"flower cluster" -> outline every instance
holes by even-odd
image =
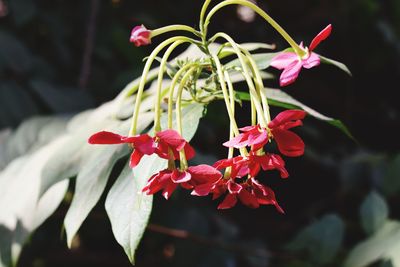
[[[282,178],[288,178],[288,173],[281,155],[264,152],[264,146],[274,139],[281,154],[292,157],[301,156],[304,152],[304,144],[300,137],[288,130],[302,124],[301,120],[305,117],[306,113],[300,110],[288,110],[279,114],[268,124],[268,128],[262,128],[258,125],[241,128],[242,133],[222,145],[240,149],[250,146],[250,152],[245,156],[238,156],[218,161],[212,166],[203,164],[196,166],[190,166],[186,168],[179,168],[175,167],[175,161],[180,160],[180,155],[182,151],[188,160],[195,156],[195,152],[191,145],[177,132],[171,129],[157,132],[153,138],[148,133],[129,137],[106,131],[102,131],[94,134],[87,140],[91,144],[129,144],[133,149],[130,158],[130,167],[133,168],[137,166],[143,156],[155,154],[169,161],[168,168],[152,175],[148,180],[147,185],[141,190],[147,194],[154,194],[162,190],[162,194],[167,200],[179,185],[185,189],[192,190],[192,195],[199,196],[205,196],[212,194],[214,199],[218,198],[226,193],[224,200],[219,204],[218,209],[227,209],[235,206],[238,199],[245,205],[252,208],[257,208],[261,205],[274,205],[280,212],[284,212],[276,201],[274,192],[268,187],[260,183],[256,178],[261,169],[265,171],[270,170],[278,170]],[[225,170],[225,175],[222,175],[221,170]]]
[[[90,144],[129,144],[133,149],[130,159],[130,167],[134,169],[145,155],[155,155],[168,161],[168,167],[143,179],[148,179],[142,192],[150,195],[161,191],[167,200],[178,187],[188,190],[195,196],[205,196],[212,195],[213,200],[222,197],[217,209],[228,209],[234,207],[238,201],[251,208],[257,208],[261,205],[274,205],[279,212],[283,212],[276,199],[274,192],[259,175],[261,171],[277,171],[281,178],[287,178],[289,174],[285,167],[284,157],[297,157],[304,154],[305,142],[291,129],[301,125],[306,113],[301,110],[285,110],[271,120],[269,104],[261,73],[250,51],[238,44],[227,34],[220,32],[208,38],[208,26],[215,13],[223,7],[234,4],[240,4],[253,10],[267,21],[288,43],[291,47],[276,55],[269,65],[283,71],[280,77],[280,85],[285,86],[294,83],[302,68],[309,69],[319,65],[321,61],[320,56],[312,51],[330,35],[333,26],[329,25],[314,38],[309,47],[304,47],[302,43],[296,43],[281,26],[253,2],[241,0],[235,1],[223,0],[207,12],[211,1],[205,0],[200,16],[199,31],[187,25],[172,25],[149,31],[144,25],[134,27],[131,32],[130,42],[137,46],[149,45],[156,36],[173,31],[184,31],[193,37],[177,35],[160,43],[147,58],[140,82],[137,89],[136,100],[129,137],[103,131],[95,134],[88,139]],[[195,156],[195,152],[191,145],[182,137],[182,96],[185,89],[190,97],[185,103],[197,102],[205,105],[215,99],[224,99],[230,123],[230,140],[222,144],[229,149],[227,158],[215,162],[212,166],[203,164],[191,167],[187,162]],[[152,79],[147,79],[152,63],[159,60],[157,91],[154,103],[154,136],[136,133],[140,107],[146,84]],[[232,71],[242,74],[248,86],[251,109],[251,125],[239,129],[235,117],[235,105],[238,95],[231,80]],[[180,62],[174,66],[176,72],[167,72],[169,57],[176,47],[186,43],[196,46],[204,53],[201,57]],[[168,124],[167,129],[162,129],[160,121],[162,112],[161,103],[164,96],[163,89],[164,74],[170,75],[172,80],[168,87]],[[232,69],[232,64],[222,62],[229,56],[235,56],[239,65]],[[217,44],[221,49],[210,49],[209,45],[215,43],[217,39],[223,39],[223,45]],[[214,84],[205,88],[204,83],[197,83],[200,77]],[[173,128],[173,111],[175,111],[177,128]],[[164,55],[160,58],[159,53],[165,49]],[[176,93],[175,86],[179,88]]]

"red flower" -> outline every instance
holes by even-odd
[[[222,202],[219,204],[218,209],[228,209],[234,207],[236,204],[238,199],[245,205],[251,208],[257,208],[261,205],[274,205],[279,212],[284,213],[283,209],[279,205],[276,200],[275,195],[272,189],[261,184],[253,178],[242,184],[238,184],[229,179],[226,183],[226,186],[228,193]]]
[[[242,133],[228,141],[223,144],[224,146],[228,147],[241,148],[247,146],[252,146],[252,150],[256,151],[263,147],[268,141],[268,133],[266,129],[262,128],[258,125],[254,125],[256,126],[249,126],[239,129],[244,133]]]
[[[284,155],[292,157],[300,156],[304,154],[304,149],[305,145],[302,139],[296,134],[288,130],[294,127],[302,125],[302,119],[306,116],[306,112],[299,110],[287,110],[280,113],[270,122],[268,126],[273,136],[276,141],[279,151]]]
[[[162,195],[167,199],[168,199],[179,184],[183,187],[187,189],[194,189],[194,192],[202,192],[204,187],[211,187],[215,182],[219,180],[222,176],[220,172],[214,168],[208,165],[190,166],[186,171],[172,170],[165,169],[152,176],[148,181],[147,185],[143,189],[142,191],[149,195],[154,194],[159,191],[163,189]]]
[[[280,77],[280,86],[286,86],[294,82],[297,78],[302,68],[303,67],[307,69],[320,65],[320,59],[318,55],[312,52],[319,44],[319,43],[327,38],[330,34],[332,29],[332,25],[328,25],[325,29],[320,32],[312,41],[309,48],[306,48],[306,54],[304,57],[300,58],[298,54],[294,52],[283,52],[279,54],[273,58],[270,65],[273,67],[283,71]],[[302,47],[302,44],[299,45]]]
[[[121,144],[125,143],[127,144],[131,144],[134,149],[130,157],[130,167],[133,168],[138,165],[143,155],[150,155],[156,152],[156,145],[153,139],[147,134],[143,134],[135,136],[129,137],[123,136],[111,132],[103,131],[100,132],[96,133],[89,138],[88,142],[91,144]]]
[[[188,160],[194,157],[195,153],[194,149],[190,145],[187,141],[183,139],[179,133],[171,129],[169,129],[156,133],[155,140],[157,143],[157,147],[155,153],[160,157],[166,159],[170,159],[170,153],[171,151],[175,160],[179,160],[179,151],[183,150],[185,151],[185,155]]]
[[[141,46],[148,45],[151,43],[151,31],[147,30],[145,26],[141,25],[142,26],[137,26],[132,29],[130,38],[130,42],[135,44],[134,45],[137,47]]]

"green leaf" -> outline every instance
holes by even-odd
[[[384,225],[372,236],[359,244],[351,251],[344,264],[344,267],[364,267],[369,265],[382,259],[391,259],[394,267],[400,267],[400,223],[397,221],[386,221]]]
[[[270,65],[272,60],[278,53],[260,53],[256,54],[253,54],[252,57],[254,59],[259,70],[263,70],[267,69]],[[239,59],[235,59],[224,65],[227,68],[231,68],[236,67],[241,68],[241,65]]]
[[[388,218],[389,210],[386,202],[381,195],[374,191],[372,191],[366,198],[362,204],[360,209],[361,221],[364,231],[368,234],[372,234],[381,228],[385,222]]]
[[[151,213],[152,205],[152,197],[140,192],[145,185],[148,178],[153,174],[166,167],[166,161],[161,159],[156,155],[142,158],[139,165],[132,171],[127,164],[108,194],[105,205],[106,210],[111,222],[112,230],[117,241],[124,249],[131,263],[134,264],[135,252],[147,225],[149,217]]]
[[[241,46],[244,50],[245,49],[250,52],[261,49],[269,49],[267,50],[275,49],[275,45],[271,44],[259,43],[244,43],[240,44],[240,48]],[[219,58],[224,58],[231,55],[235,54],[235,52],[233,48],[229,47],[226,47],[222,49],[222,51],[218,54]]]
[[[272,106],[282,107],[288,109],[302,109],[308,113],[311,116],[315,118],[326,122],[334,126],[340,130],[349,137],[354,140],[354,138],[348,129],[341,121],[324,115],[309,107],[297,100],[292,97],[286,93],[279,89],[266,88],[266,95],[268,99],[268,103]],[[236,97],[241,100],[250,101],[250,96],[248,92],[236,92]]]
[[[134,263],[135,252],[147,225],[152,207],[152,196],[148,196],[141,192],[142,188],[146,185],[148,179],[155,173],[163,169],[167,166],[167,161],[158,157],[157,155],[143,157],[138,166],[131,170],[127,164],[108,194],[105,203],[107,213],[110,219],[114,235],[118,243],[122,246],[130,261]],[[194,135],[196,131],[201,117],[203,116],[204,106],[199,104],[191,104],[183,109],[183,136],[186,140],[190,140]],[[167,121],[164,113],[161,121],[162,127],[165,128]]]
[[[318,264],[324,264],[332,262],[332,261],[340,248],[343,240],[344,230],[344,224],[341,218],[333,213],[325,216],[321,219],[308,226],[299,233],[292,242],[288,244],[287,249],[294,251],[299,251],[306,250],[314,262]]]
[[[349,75],[352,76],[352,74],[351,72],[346,65],[342,63],[326,57],[319,55],[318,55],[320,58],[322,63],[333,65],[345,72]]]

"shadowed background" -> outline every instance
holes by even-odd
[[[308,249],[290,250],[286,246],[302,228],[327,214],[337,214],[346,224],[343,242],[333,260],[320,266],[339,266],[351,248],[365,237],[359,222],[359,207],[370,190],[374,189],[382,194],[389,203],[392,218],[399,218],[400,163],[398,137],[400,133],[399,105],[397,95],[400,52],[400,2],[395,0],[380,1],[374,0],[329,1],[315,0],[294,1],[258,0],[257,4],[271,15],[299,42],[309,43],[315,35],[329,23],[333,24],[333,34],[318,47],[318,53],[345,63],[353,73],[353,78],[331,66],[325,65],[309,70],[303,70],[295,84],[283,90],[322,113],[340,119],[348,126],[358,143],[349,140],[335,128],[310,118],[305,120],[305,126],[297,131],[305,140],[307,147],[305,157],[286,160],[290,178],[284,181],[273,175],[268,179],[287,215],[278,214],[271,206],[253,210],[240,206],[228,211],[216,211],[217,203],[205,198],[199,199],[187,196],[186,192],[179,192],[168,202],[156,196],[151,224],[142,241],[138,255],[137,266],[310,266],[317,261]],[[143,64],[142,60],[163,37],[156,38],[151,46],[136,48],[128,42],[131,27],[142,23],[151,29],[171,24],[187,24],[196,28],[202,1],[163,1],[93,0],[89,1],[43,0],[0,0],[0,130],[0,140],[25,119],[37,115],[70,114],[94,107],[116,96],[127,83],[140,75]],[[61,227],[71,196],[71,192],[57,211],[32,237],[21,258],[19,266],[130,266],[124,253],[112,236],[111,228],[102,204],[97,206],[83,226],[71,252],[67,249]],[[237,7],[229,7],[216,15],[210,26],[210,32],[224,31],[230,34],[239,42],[256,42],[275,43],[280,51],[288,45],[260,18],[240,18]],[[201,123],[193,143],[203,159],[210,162],[222,157],[227,152],[219,146],[228,136],[228,126],[222,103],[209,105],[209,114]],[[186,230],[195,235],[184,238],[173,237],[158,226]],[[275,80],[266,83],[271,87],[279,86]]]

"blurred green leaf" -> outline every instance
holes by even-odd
[[[374,191],[372,191],[366,198],[362,204],[360,209],[361,221],[364,231],[368,234],[372,234],[381,228],[387,219],[388,219],[389,209],[385,200],[381,195]]]
[[[386,170],[386,172],[383,178],[383,182],[382,187],[383,190],[386,195],[391,196],[399,192],[400,188],[400,154],[399,154],[389,161],[388,166]]]
[[[299,233],[287,246],[288,249],[294,251],[300,251],[304,250],[308,251],[312,261],[318,264],[324,264],[332,262],[342,244],[344,233],[344,224],[342,219],[336,214],[325,215],[324,217],[308,226]]]
[[[388,259],[392,260],[393,267],[400,267],[400,223],[397,221],[386,221],[384,225],[372,236],[366,240],[360,243],[351,251],[344,264],[344,267],[364,267],[369,265],[382,259]]]
[[[15,22],[18,26],[21,26],[25,24],[31,20],[35,15],[37,11],[36,5],[35,1],[27,0],[11,0],[10,3],[11,11],[13,18]]]

